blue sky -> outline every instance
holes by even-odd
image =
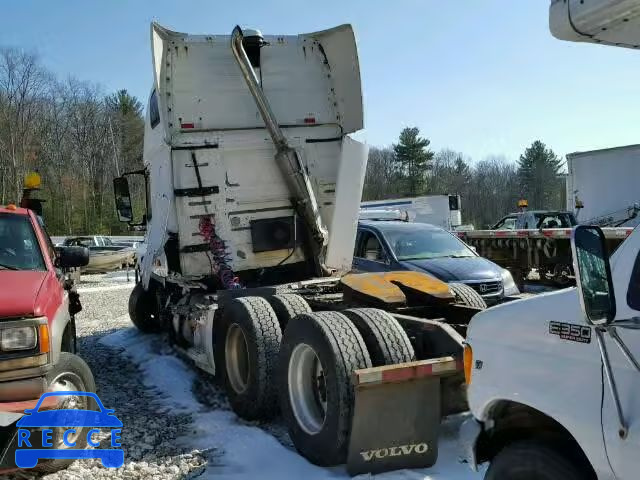
[[[458,149],[474,160],[500,154],[513,161],[536,138],[544,141],[559,154],[640,142],[636,115],[640,109],[638,52],[617,48],[561,42],[553,38],[548,31],[548,0],[397,0],[393,2],[372,0],[326,0],[307,2],[278,0],[233,2],[184,0],[104,0],[4,1],[0,18],[0,45],[36,50],[48,67],[61,76],[71,75],[101,84],[106,91],[125,88],[145,101],[152,81],[148,25],[153,19],[174,30],[192,33],[230,33],[235,24],[256,27],[269,34],[290,34],[319,30],[342,23],[353,23],[358,42],[365,103],[365,131],[357,135],[372,145],[388,145],[394,142],[403,126],[418,126],[436,150],[447,148]]]

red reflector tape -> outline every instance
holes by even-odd
[[[313,117],[308,117],[304,118],[304,123],[307,124],[314,124],[316,123],[316,119]]]
[[[182,129],[191,129],[195,128],[195,127],[194,123],[182,123],[181,126]]]
[[[495,234],[496,237],[503,237],[507,236],[507,232],[505,231],[497,231]]]
[[[441,358],[377,367],[366,369],[358,370],[354,373],[356,385],[369,385],[376,384],[393,383],[435,376],[462,371],[463,366],[461,361],[457,361],[452,357],[443,357]]]

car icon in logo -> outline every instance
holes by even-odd
[[[122,449],[113,448],[109,449],[99,448],[87,449],[73,448],[80,437],[85,434],[87,444],[93,447],[100,447],[99,443],[93,440],[92,436],[107,428],[111,429],[111,447],[120,447],[120,430],[123,424],[114,414],[114,410],[105,408],[96,394],[91,392],[71,391],[46,392],[40,398],[35,408],[25,410],[25,415],[17,421],[18,433],[18,448],[15,453],[15,464],[20,468],[34,468],[40,459],[74,459],[99,458],[105,467],[118,468],[124,464],[124,453]],[[75,409],[61,409],[38,411],[41,405],[46,398],[55,396],[71,398],[88,397],[93,399],[97,405],[99,410]],[[53,428],[57,429],[58,445],[62,439],[62,445],[68,448],[45,448],[54,446],[52,441]],[[42,434],[42,448],[32,448],[31,440],[38,433]],[[37,432],[32,429],[42,430]]]

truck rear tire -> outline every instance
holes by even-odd
[[[460,283],[449,283],[449,288],[453,291],[455,298],[456,296],[457,303],[471,307],[477,308],[483,310],[487,308],[487,304],[480,294],[478,293],[472,288],[467,285]]]
[[[415,353],[407,335],[395,318],[386,311],[372,308],[348,309],[341,312],[351,320],[362,336],[374,367],[415,361]]]
[[[298,295],[294,294],[285,294],[281,295],[275,295],[267,298],[277,316],[282,332],[291,319],[300,314],[311,313],[311,309],[305,299]]]
[[[156,310],[155,297],[151,290],[144,290],[142,283],[137,283],[131,293],[128,304],[129,315],[133,323],[141,332],[148,333],[152,333],[160,331],[161,327]]]
[[[59,359],[47,376],[48,384],[56,391],[82,391],[95,393],[96,387],[93,375],[89,367],[81,358],[74,354],[66,352],[60,352]],[[70,459],[56,459],[54,460],[40,461],[34,470],[43,473],[53,473],[66,468],[76,460]],[[64,404],[58,408],[74,409],[96,409],[89,397],[80,396],[65,398]],[[86,436],[87,428],[76,428],[76,433],[67,436],[67,441],[76,443],[75,449],[82,449],[86,447],[87,440]],[[53,428],[51,443],[55,449],[68,449],[64,443],[63,435],[67,427]]]
[[[522,480],[580,480],[586,478],[585,473],[566,458],[549,447],[534,441],[521,441],[505,447],[492,461],[484,480],[501,480],[515,478]]]
[[[323,466],[337,465],[346,461],[354,404],[353,370],[371,367],[371,361],[363,339],[351,321],[339,312],[317,312],[297,316],[292,320],[285,331],[281,348],[278,380],[281,410],[291,438],[297,450],[312,463]]]
[[[259,297],[242,297],[230,301],[224,308],[220,338],[224,343],[224,382],[232,409],[241,417],[248,420],[267,419],[278,413],[278,398],[274,379],[282,335],[279,323],[275,313],[266,299]]]

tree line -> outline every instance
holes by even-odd
[[[419,128],[410,127],[402,130],[397,143],[391,147],[370,149],[362,200],[376,200],[401,197],[444,194],[457,194],[461,196],[462,217],[463,223],[472,224],[477,228],[486,228],[506,214],[516,210],[518,199],[528,199],[530,209],[565,209],[565,185],[562,173],[564,162],[540,140],[534,141],[520,156],[517,162],[509,162],[503,157],[496,156],[473,162],[461,153],[447,148],[436,153],[430,149],[430,140],[420,136]]]
[[[118,173],[142,167],[142,145],[144,126],[142,104],[124,90],[106,95],[99,86],[75,78],[59,79],[44,67],[36,55],[13,48],[0,48],[0,204],[18,203],[22,195],[23,179],[28,172],[38,171],[42,179],[41,190],[34,196],[44,199],[44,216],[50,234],[98,233],[117,234],[127,230],[117,220],[114,208],[112,180]]]
[[[107,94],[99,86],[73,77],[61,79],[45,68],[37,55],[12,48],[0,48],[0,204],[18,203],[22,194],[23,180],[27,172],[38,171],[42,178],[42,189],[36,195],[44,199],[44,216],[50,234],[64,235],[97,233],[104,234],[126,233],[126,226],[118,222],[114,207],[112,179],[123,172],[142,168],[144,122],[142,103],[125,90]],[[433,152],[428,139],[421,136],[417,127],[403,129],[396,144],[386,148],[371,148],[362,200],[437,194],[459,194],[462,198],[463,222],[484,228],[515,208],[519,198],[527,198],[532,208],[564,208],[564,182],[558,177],[564,164],[551,149],[538,140],[525,150],[516,163],[511,163],[500,157],[492,157],[473,162],[461,153],[449,149]],[[132,192],[136,200],[142,200],[144,193],[142,185],[136,185]],[[138,207],[143,201],[133,201]]]

